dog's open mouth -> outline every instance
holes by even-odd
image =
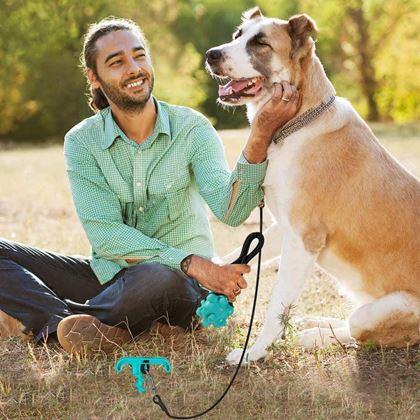
[[[264,77],[253,77],[255,78],[239,79],[232,79],[224,85],[220,85],[218,91],[219,99],[224,102],[234,103],[239,101],[241,97],[253,97],[259,93],[262,90],[263,86]]]

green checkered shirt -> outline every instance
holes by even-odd
[[[110,280],[123,268],[142,262],[163,264],[174,269],[180,269],[180,263],[187,255],[194,254],[209,258],[213,256],[212,236],[205,208],[204,200],[218,219],[234,227],[243,222],[262,199],[263,193],[261,186],[265,175],[267,163],[249,164],[241,154],[233,172],[228,170],[222,144],[215,130],[203,115],[186,107],[175,106],[155,100],[158,115],[153,133],[141,144],[131,141],[114,121],[110,108],[106,108],[72,128],[65,136],[64,150],[72,194],[77,212],[92,247],[91,267],[102,284]],[[239,184],[237,192],[232,198],[232,186],[236,180]]]

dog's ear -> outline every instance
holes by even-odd
[[[318,34],[318,29],[314,20],[306,14],[299,14],[291,17],[288,22],[288,29],[289,35],[292,41],[292,49],[291,53],[292,57],[298,55],[303,55],[308,50],[302,47],[306,46],[310,47],[313,45],[313,41],[311,37],[312,34]],[[299,54],[300,51],[303,54]]]
[[[259,7],[257,6],[254,7],[242,13],[242,20],[245,21],[245,20],[249,20],[260,17],[263,17],[263,15]]]

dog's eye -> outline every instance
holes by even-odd
[[[268,47],[271,49],[272,49],[271,45],[267,42],[267,38],[265,34],[262,32],[260,32],[255,35],[255,36],[251,38],[250,43],[251,43],[257,46]]]
[[[271,45],[266,42],[265,39],[262,39],[260,38],[256,40],[257,44],[263,46],[268,46],[266,47],[272,48]]]

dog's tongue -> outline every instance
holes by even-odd
[[[231,94],[239,92],[245,88],[248,84],[248,80],[232,80],[225,85],[220,85],[218,89],[218,93],[219,97],[231,95]]]

